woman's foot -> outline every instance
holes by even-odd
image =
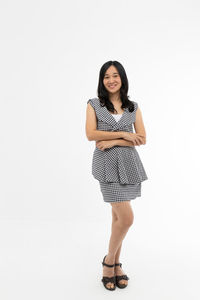
[[[114,267],[110,268],[112,267],[108,267],[104,265],[103,266],[103,276],[110,277],[111,277],[115,276]],[[110,264],[110,265],[114,264],[114,259],[110,260],[106,255],[106,257],[104,261],[106,264]],[[109,281],[106,285],[109,289],[112,288],[114,288],[114,283],[110,282]]]
[[[114,271],[115,269],[115,275],[119,276],[120,275],[125,275],[124,271],[123,270],[120,266],[115,266]],[[126,284],[127,285],[128,284],[128,280],[122,279],[118,281],[120,282],[118,283],[122,284]],[[118,263],[120,262],[116,262],[114,263]]]

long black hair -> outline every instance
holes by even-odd
[[[99,75],[99,79],[97,91],[97,95],[100,100],[100,102],[102,106],[106,106],[107,109],[112,112],[116,111],[112,103],[109,99],[109,94],[105,87],[103,83],[104,77],[107,70],[111,65],[114,65],[118,71],[119,75],[121,79],[120,98],[122,102],[122,104],[121,108],[128,108],[130,112],[134,111],[134,106],[133,102],[129,100],[129,96],[127,95],[129,86],[128,81],[128,79],[124,68],[120,62],[116,61],[107,61],[107,62],[103,64],[100,70]]]

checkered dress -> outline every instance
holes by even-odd
[[[134,199],[137,197],[141,196],[141,182],[148,179],[147,175],[135,146],[115,146],[111,148],[108,148],[103,151],[95,147],[92,162],[92,176],[99,181],[101,191],[105,202],[120,202]],[[90,103],[94,109],[97,117],[97,130],[106,131],[120,131],[133,132],[133,124],[135,121],[135,116],[138,105],[137,102],[133,101],[135,111],[131,112],[126,107],[119,121],[116,120],[111,113],[107,110],[106,106],[102,107],[99,98],[91,98],[86,103]]]

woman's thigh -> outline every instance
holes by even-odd
[[[131,205],[130,200],[128,201],[118,202],[114,202],[110,203],[112,207],[112,213],[114,217],[120,220],[124,223],[127,221],[127,223],[132,224],[134,217],[133,211]]]

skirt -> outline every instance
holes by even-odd
[[[136,184],[123,184],[116,182],[101,182],[99,181],[101,191],[103,196],[103,200],[106,202],[120,202],[134,199],[141,196],[141,182]]]

